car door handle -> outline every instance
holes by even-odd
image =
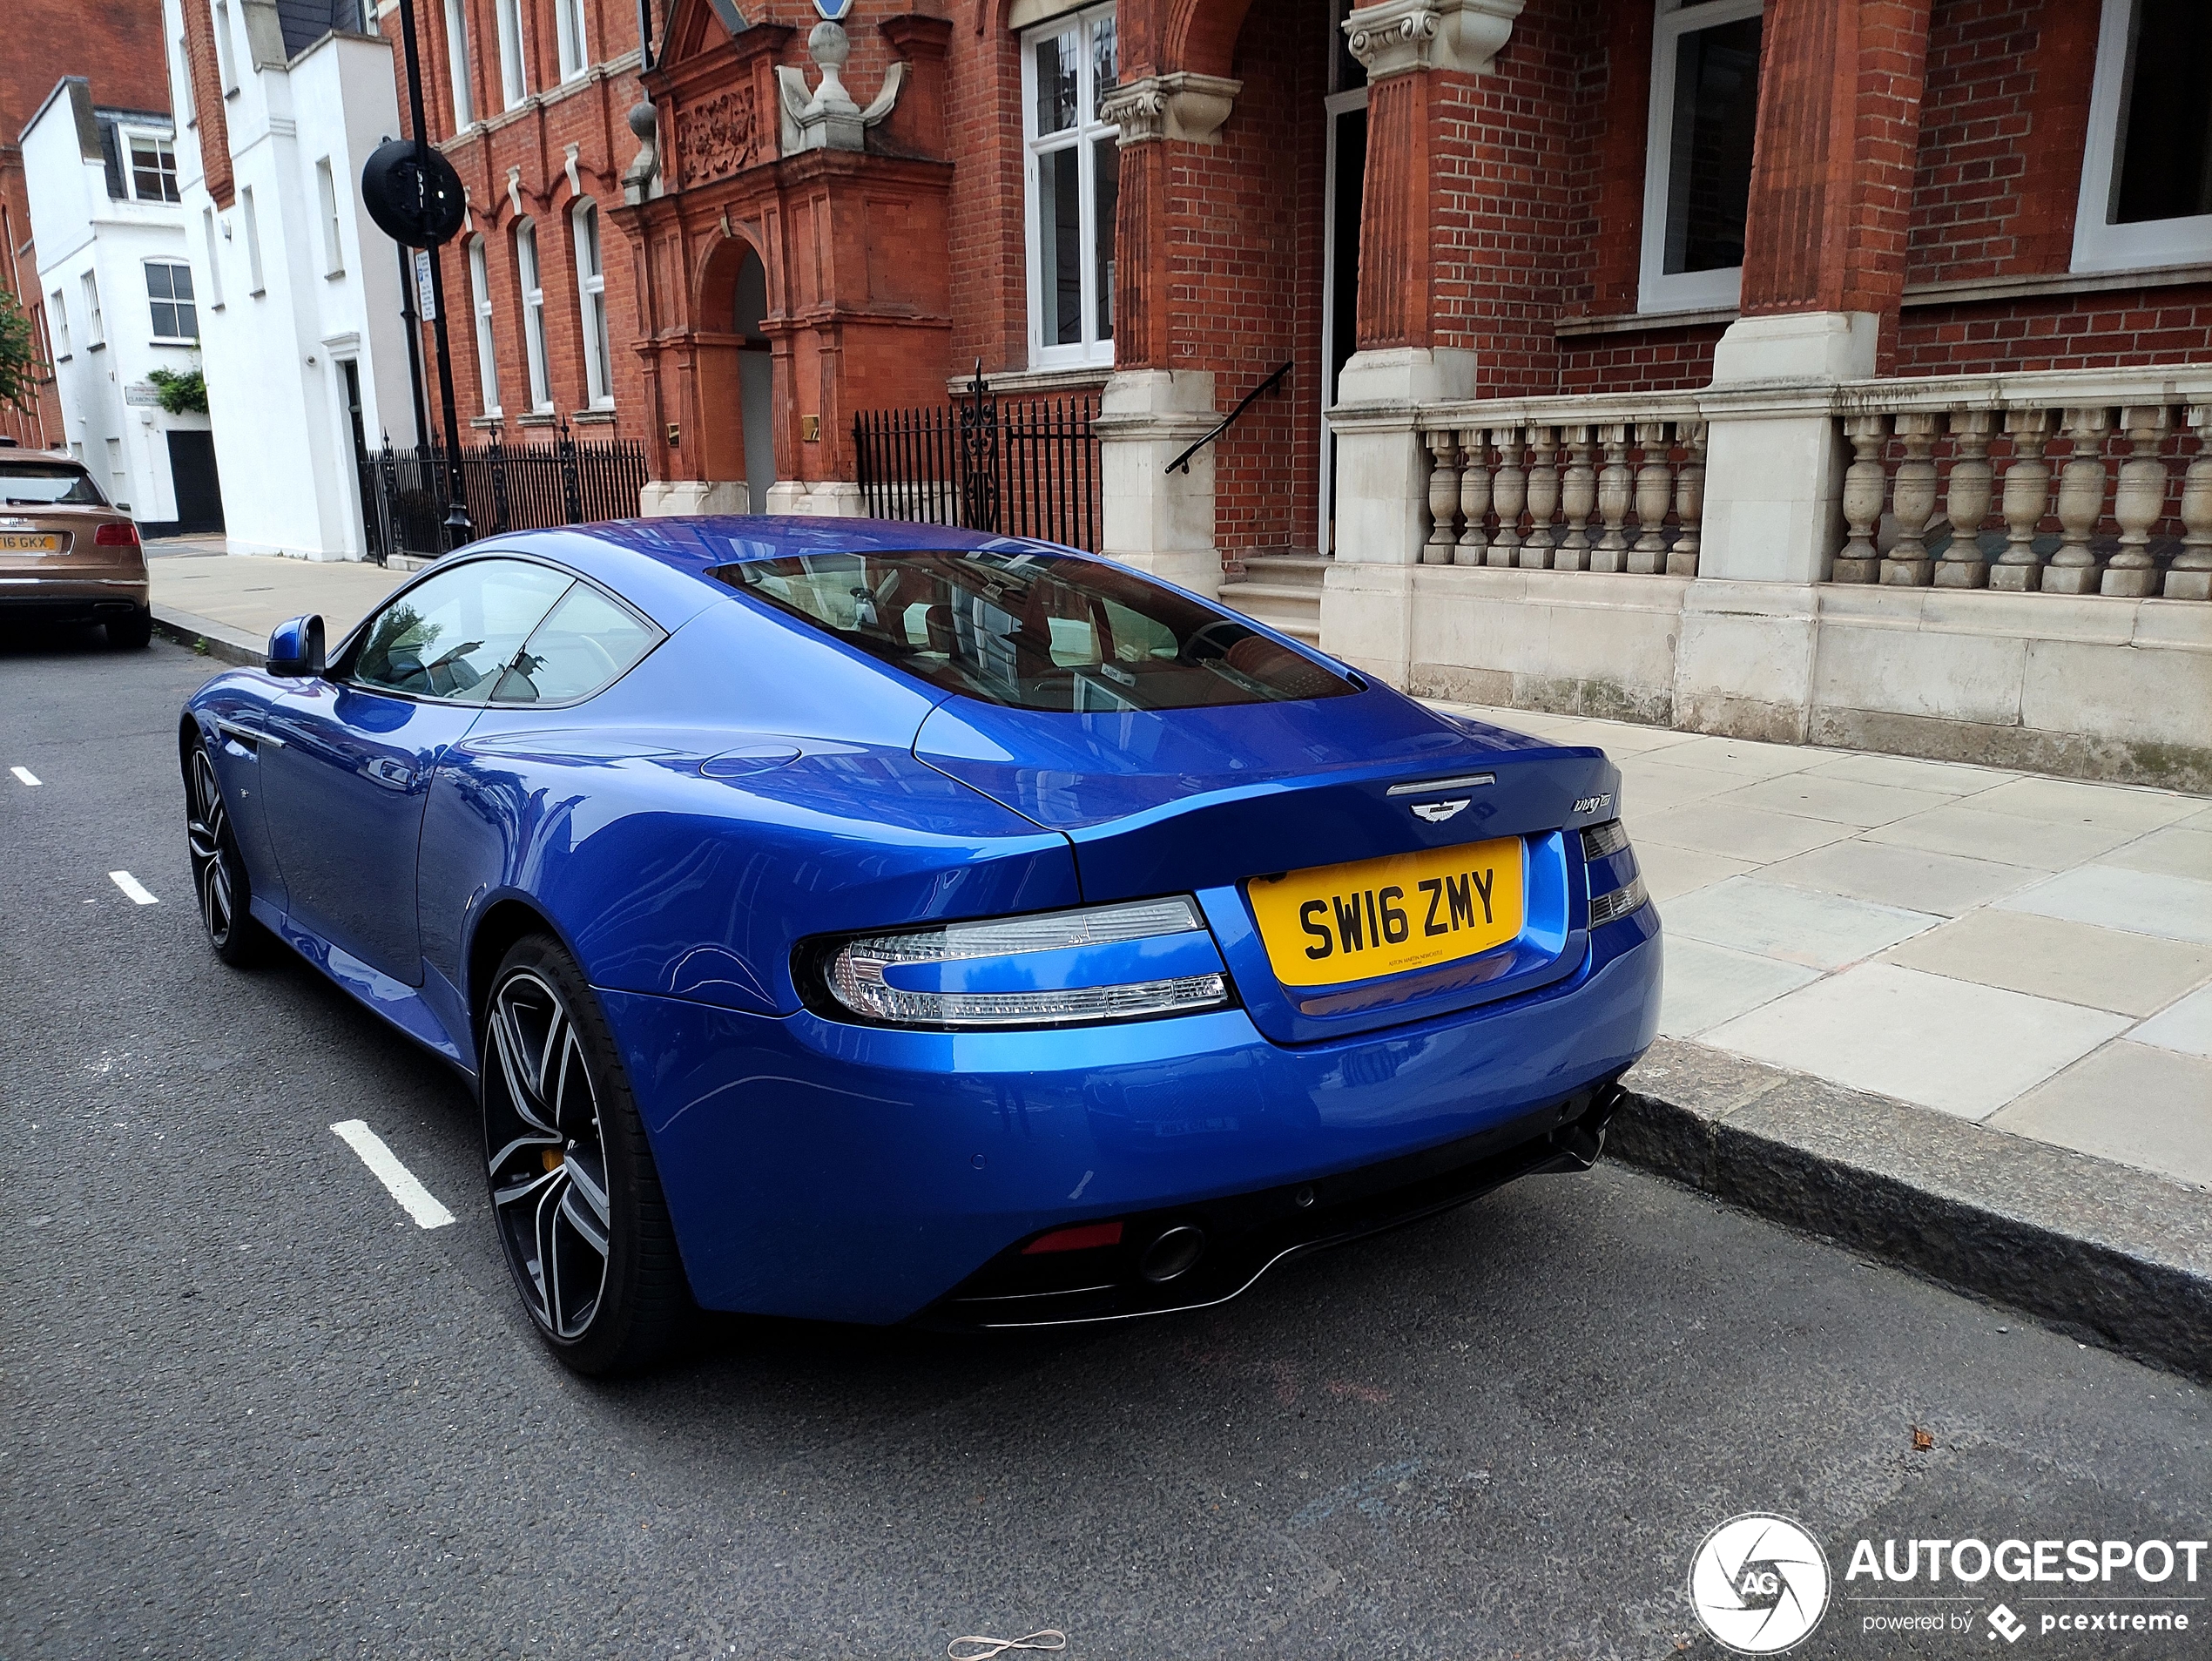
[[[379,757],[368,762],[364,770],[373,780],[388,788],[403,792],[410,788],[417,775],[415,770],[402,762],[388,757]]]
[[[215,724],[219,733],[257,753],[260,747],[265,745],[279,748],[284,747],[284,740],[270,733],[227,719],[219,718]]]

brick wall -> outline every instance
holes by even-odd
[[[1898,365],[1899,374],[1925,375],[2123,367],[2175,362],[2204,362],[2212,354],[2212,284],[2183,287],[2104,290],[2090,294],[1907,309],[1900,324]]]
[[[1320,335],[1327,16],[1321,0],[1285,0],[1267,9],[1256,6],[1239,37],[1231,73],[1244,83],[1238,104],[1217,146],[1170,145],[1169,304],[1190,321],[1177,333],[1177,363],[1195,361],[1215,371],[1217,406],[1225,412],[1287,360],[1295,365],[1285,384],[1253,406],[1220,441],[1216,461],[1217,541],[1226,560],[1257,553],[1313,550],[1318,543]]]
[[[166,111],[170,107],[160,0],[5,0],[0,56],[0,283],[32,316],[34,337],[44,349],[44,311],[19,142],[21,133],[64,77],[87,77],[94,103],[103,107]],[[27,413],[0,403],[0,433],[32,447],[64,442],[59,401],[51,382],[38,389]]]
[[[532,97],[511,111],[503,108],[495,17],[489,0],[467,0],[471,93],[482,122],[456,139],[444,7],[435,0],[417,0],[416,19],[428,124],[469,190],[470,227],[441,253],[457,409],[463,424],[483,414],[467,247],[473,233],[484,242],[500,393],[509,440],[528,436],[531,407],[516,227],[526,218],[536,228],[553,418],[583,419],[578,436],[607,436],[605,413],[590,410],[573,213],[581,197],[597,203],[608,321],[613,436],[647,437],[640,365],[633,346],[642,314],[634,290],[637,261],[609,210],[621,203],[620,176],[638,147],[625,116],[642,96],[634,68],[562,82],[552,0],[522,0],[525,83]],[[595,64],[635,52],[637,14],[627,0],[585,0],[585,44]],[[422,333],[435,424],[438,421],[434,331]],[[397,13],[380,24],[395,43],[395,72],[405,77]],[[568,182],[566,146],[576,144],[579,193]],[[519,215],[509,194],[509,168],[518,168]],[[399,90],[402,127],[409,127],[404,78]]]

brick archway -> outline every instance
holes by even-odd
[[[1165,0],[1166,16],[1161,50],[1162,69],[1225,78],[1231,75],[1236,44],[1251,5],[1251,0]]]

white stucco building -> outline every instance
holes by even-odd
[[[27,188],[66,443],[116,503],[127,507],[147,534],[220,528],[223,513],[207,415],[171,414],[160,408],[150,375],[163,369],[182,375],[199,367],[203,312],[188,253],[169,114],[96,107],[85,78],[71,76],[59,82],[22,135]]]
[[[356,443],[414,445],[417,430],[398,253],[361,208],[358,182],[366,157],[400,130],[392,51],[382,36],[363,32],[358,0],[165,0],[184,238],[199,303],[203,358],[232,550],[327,559],[362,557],[365,547]],[[212,62],[202,17],[186,18],[185,4],[212,19]]]

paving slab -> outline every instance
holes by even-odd
[[[1993,908],[1979,910],[1908,939],[1883,954],[1882,961],[1949,977],[2136,1016],[2156,1015],[2212,976],[2212,949],[2029,913]]]
[[[1632,835],[1672,845],[1764,863],[1795,855],[1851,834],[1850,826],[1710,800],[1689,803],[1646,816],[1630,827]]]
[[[2062,870],[2133,841],[2140,833],[2126,828],[2107,828],[2079,823],[2061,824],[2015,814],[1979,811],[1980,795],[1965,803],[1939,807],[1861,833],[1867,841],[1891,843],[2052,871]]]
[[[1663,902],[1736,875],[1759,868],[1750,861],[1636,838],[1635,843],[1639,868],[1649,893],[1655,901]],[[1640,822],[1631,813],[1623,815],[1632,827]]]
[[[2037,881],[2041,874],[2033,869],[1907,847],[1851,839],[1761,868],[1762,880],[1838,894],[1919,912],[1955,917]]]
[[[1948,805],[1954,798],[1932,792],[1824,776],[1809,772],[1797,772],[1777,776],[1740,788],[1723,799],[1728,804],[1741,805],[1818,820],[1831,820],[1863,829],[1898,820],[1930,809]]]
[[[2147,1170],[2163,1171],[2201,1185],[2212,1185],[2212,1059],[2125,1039],[2100,1048],[1989,1117],[1990,1125]]]
[[[2212,882],[2098,864],[2091,864],[2059,874],[1997,902],[2001,908],[2114,928],[2168,939],[2212,943]]]
[[[1939,916],[1748,877],[1731,877],[1675,901],[1662,916],[1668,932],[1819,970],[1834,969],[1871,955],[1940,922]]]
[[[1975,1120],[1984,1117],[2133,1024],[2123,1016],[1883,963],[1865,963],[1807,986],[1707,1033],[1706,1042],[1770,1064]]]
[[[1975,797],[1976,809],[2042,820],[2141,832],[2189,818],[2198,811],[2202,799],[2142,787],[2098,784],[2038,777],[2020,777]]]
[[[1924,791],[1961,798],[1996,787],[2017,777],[2015,773],[1959,763],[1860,753],[1829,753],[1831,757],[1806,770],[1809,774]]]
[[[2128,1036],[2132,1041],[2159,1046],[2212,1059],[2212,986],[2206,986],[2172,1003],[2161,1013],[2132,1030]]]
[[[2101,864],[2212,881],[2212,830],[2200,830],[2181,824],[2161,828],[2111,851],[2097,861]]]
[[[1676,935],[1666,940],[1660,1031],[1672,1036],[1692,1036],[1731,1020],[1819,978],[1817,969]]]

